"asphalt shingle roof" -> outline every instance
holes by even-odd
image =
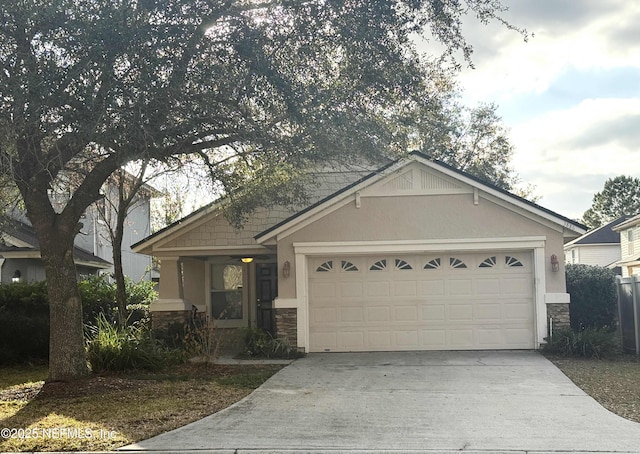
[[[3,224],[0,228],[4,233],[30,245],[26,247],[19,247],[0,243],[0,253],[5,252],[31,252],[40,250],[39,242],[33,228],[27,224],[16,220],[10,220]],[[75,259],[84,262],[92,262],[100,264],[110,265],[111,263],[79,247],[74,247],[74,255]]]

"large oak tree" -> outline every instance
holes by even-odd
[[[317,161],[372,158],[404,151],[411,140],[407,127],[417,116],[424,123],[438,124],[444,115],[442,94],[448,90],[448,79],[434,62],[417,56],[410,36],[427,31],[453,54],[460,50],[468,58],[470,48],[461,33],[461,18],[469,13],[482,21],[494,20],[502,8],[498,0],[104,0],[23,0],[0,3],[0,169],[16,182],[39,241],[46,272],[50,304],[50,380],[70,379],[87,374],[80,303],[73,257],[73,243],[83,211],[100,198],[100,189],[109,176],[131,160],[170,160],[193,154],[201,160],[220,189],[231,195],[245,186],[249,174],[254,187],[272,187],[284,184],[298,171]],[[264,191],[284,198],[298,196],[295,191]],[[71,189],[65,187],[70,180],[80,182]]]

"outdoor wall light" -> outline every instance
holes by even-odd
[[[16,270],[14,273],[14,275],[12,277],[12,283],[16,283],[20,282],[21,277],[21,273],[20,270]]]
[[[557,255],[553,254],[552,254],[550,259],[551,261],[552,271],[554,272],[558,272],[559,270],[559,261]]]
[[[248,264],[252,262],[253,262],[254,258],[252,257],[244,257],[240,259],[242,262]]]
[[[289,261],[285,261],[283,265],[283,275],[286,279],[287,278],[290,276],[290,263]]]

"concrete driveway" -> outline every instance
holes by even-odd
[[[578,388],[552,364],[536,352],[523,351],[485,352],[420,352],[311,354],[282,370],[244,400],[225,410],[184,427],[125,448],[129,450],[226,450],[230,452],[257,451],[401,451],[598,452],[640,452],[640,424],[630,422],[607,411]]]

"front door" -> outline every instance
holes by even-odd
[[[257,278],[257,326],[275,337],[275,315],[273,307],[273,301],[277,296],[278,292],[277,271],[277,263],[269,263],[265,264],[256,264]]]

